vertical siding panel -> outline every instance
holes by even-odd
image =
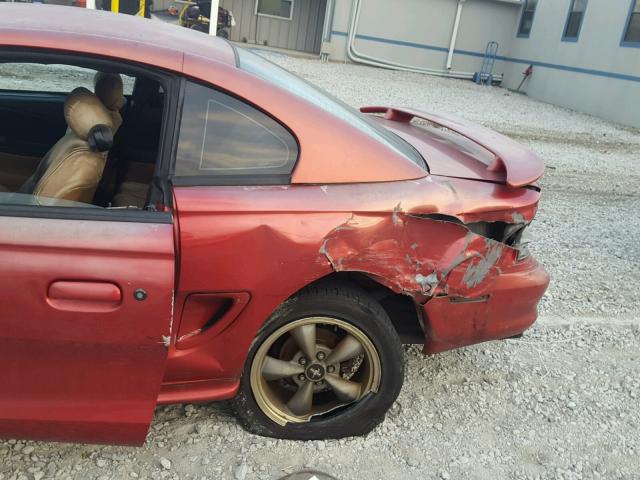
[[[306,34],[309,16],[309,0],[297,0],[300,7],[299,14],[295,49],[300,51],[304,51],[304,39]]]
[[[242,31],[242,18],[243,14],[242,1],[238,2],[237,0],[233,0],[233,7],[232,12],[234,16],[236,22],[236,26],[231,29],[232,33],[231,38],[236,41],[241,41],[243,32]]]
[[[313,47],[313,52],[319,54],[321,49],[322,37],[323,29],[325,20],[326,12],[326,0],[318,0],[319,5],[316,26],[316,30]]]
[[[236,26],[231,29],[232,34],[231,38],[236,41],[241,41],[243,35],[242,26],[242,21],[244,13],[243,0],[234,0],[233,3],[232,14],[233,12],[236,23]]]
[[[307,5],[308,9],[308,13],[306,25],[301,38],[302,50],[308,53],[308,43],[309,43],[308,39],[312,32],[312,28],[314,23],[314,0],[309,0]]]
[[[284,48],[281,42],[280,38],[282,33],[286,31],[287,25],[289,22],[285,20],[273,19],[272,22],[272,26],[271,37],[273,40],[273,45],[279,48]]]
[[[275,46],[276,40],[274,37],[274,31],[278,30],[278,25],[275,25],[276,20],[268,17],[264,18],[263,16],[263,20],[266,25],[265,33],[261,39],[263,40],[267,40],[269,46]]]
[[[320,0],[311,0],[311,6],[310,25],[305,40],[305,47],[308,52],[315,53],[315,41],[318,29],[319,13]]]
[[[288,49],[295,49],[295,44],[297,36],[298,20],[299,22],[298,11],[299,7],[298,2],[294,2],[292,20],[288,23],[290,23],[287,34],[286,47]]]
[[[302,41],[303,47],[303,51],[308,52],[310,51],[309,46],[309,39],[313,32],[313,28],[315,24],[314,5],[312,4],[317,3],[312,0],[308,0],[308,14],[307,18],[306,27]]]
[[[304,52],[311,52],[309,38],[313,35],[316,18],[315,12],[317,3],[317,0],[308,0],[308,12],[309,10],[307,25],[306,30],[304,33],[303,41],[304,43]]]
[[[278,30],[278,48],[287,48],[288,33],[291,27],[292,21],[286,20],[280,20],[280,27]]]
[[[249,17],[249,27],[250,37],[251,41],[258,43],[259,39],[258,38],[258,32],[260,28],[259,21],[259,17],[255,13],[255,1],[252,1],[252,7],[251,14]]]
[[[306,43],[307,51],[311,53],[316,53],[316,39],[320,28],[322,27],[318,25],[321,20],[321,11],[320,7],[323,1],[319,0],[313,0],[313,12],[310,23],[310,28],[307,34],[306,39]]]
[[[322,30],[326,8],[326,0],[295,0],[292,21],[266,17],[256,17],[255,12],[255,0],[220,0],[221,6],[233,12],[237,25],[231,29],[231,39],[240,42],[244,36],[251,43],[255,42],[262,45],[265,39],[270,46],[313,53],[320,52]],[[256,33],[256,19],[258,23]]]
[[[232,12],[233,12],[234,2],[233,0],[220,0],[219,6]],[[230,39],[234,39],[233,37],[235,32],[233,26],[230,30]],[[214,12],[211,12],[211,17],[215,18]]]
[[[300,24],[303,12],[303,0],[296,0],[294,7],[293,17],[292,34],[292,43],[289,47],[290,49],[297,50],[298,48],[298,40],[300,33]]]
[[[267,25],[266,26],[264,17],[259,17],[261,16],[254,15],[251,22],[254,27],[254,35],[256,44],[260,44],[261,45],[265,37],[265,33]]]
[[[258,35],[257,40],[258,44],[263,45],[264,40],[268,41],[268,37],[269,33],[271,20],[267,17],[259,16],[257,21],[258,23]]]
[[[236,26],[231,31],[235,30],[233,36],[238,40],[236,41],[241,41],[243,36],[245,36],[245,31],[243,28],[244,17],[245,13],[244,11],[243,0],[234,0],[234,6],[235,10],[233,10],[234,15],[236,22]]]
[[[254,28],[253,11],[252,9],[254,1],[252,0],[242,0],[242,7],[241,38],[245,36],[248,40],[248,42],[252,42],[254,38]]]

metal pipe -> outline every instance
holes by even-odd
[[[322,37],[322,44],[330,43],[332,35],[333,22],[335,6],[335,0],[327,0],[324,17]],[[327,62],[329,58],[329,53],[321,50],[320,56],[321,62]]]
[[[458,34],[459,25],[461,17],[463,7],[465,0],[458,0],[457,8],[456,12],[450,44],[447,57],[446,66],[446,70],[450,71],[452,67],[452,61],[456,42]]]
[[[323,41],[331,41],[334,14],[335,8],[335,0],[327,0],[325,12],[324,26],[323,31],[323,38],[322,36]]]
[[[350,60],[356,63],[360,63],[383,68],[433,75],[438,76],[462,79],[471,79],[473,76],[473,72],[462,72],[432,69],[401,64],[369,56],[357,51],[354,44],[361,8],[361,0],[355,0],[352,4],[352,13],[351,17],[347,43],[347,55]]]
[[[211,6],[209,24],[209,35],[216,36],[217,34],[218,16],[219,4],[219,0],[211,0]]]

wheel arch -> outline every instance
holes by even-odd
[[[406,344],[424,344],[424,321],[422,314],[415,301],[411,296],[395,292],[380,282],[375,278],[363,272],[355,271],[334,272],[311,283],[291,296],[293,297],[308,288],[319,286],[328,286],[337,287],[344,286],[363,290],[380,304],[389,317],[402,342]]]

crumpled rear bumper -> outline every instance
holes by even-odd
[[[432,354],[486,341],[507,338],[521,333],[532,325],[537,317],[537,305],[547,288],[550,280],[549,273],[531,256],[526,259],[511,266],[509,270],[503,271],[493,279],[487,294],[474,298],[464,298],[449,296],[436,296],[423,305],[425,334],[424,354]]]

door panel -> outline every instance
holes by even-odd
[[[5,437],[99,443],[139,444],[143,442],[155,407],[167,355],[167,340],[170,336],[174,277],[174,238],[172,224],[6,217],[0,217],[0,385],[0,436]]]

